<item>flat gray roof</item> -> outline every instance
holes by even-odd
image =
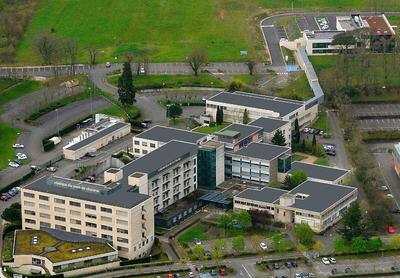
[[[303,199],[296,198],[294,203],[291,207],[317,212],[321,213],[322,212],[340,200],[353,192],[357,190],[357,188],[353,187],[338,185],[330,183],[326,183],[318,182],[307,180],[289,192],[291,194],[295,195],[299,193],[304,194],[309,196]]]
[[[291,150],[291,148],[287,147],[274,145],[272,144],[258,143],[252,142],[247,146],[234,153],[232,153],[232,156],[237,156],[237,155],[245,157],[249,157],[261,159],[266,160],[271,160]]]
[[[155,126],[135,136],[135,138],[138,138],[150,140],[162,142],[168,142],[172,140],[178,140],[191,143],[196,143],[207,136],[206,134],[180,129],[161,126]]]
[[[325,31],[314,31],[314,33],[312,34],[308,34],[307,37],[312,40],[313,39],[333,39],[334,37],[334,36],[345,33],[344,31],[336,31],[329,30]]]
[[[173,140],[149,153],[127,164],[122,168],[123,172],[123,176],[122,183],[127,183],[128,176],[136,172],[147,173],[149,178],[157,174],[160,170],[169,165],[173,165],[180,160],[191,156],[197,154],[198,148],[197,144],[178,141]]]
[[[285,116],[295,111],[303,106],[303,102],[292,100],[288,100],[275,97],[271,97],[246,93],[237,92],[231,93],[226,92],[222,92],[208,99],[207,101],[213,101],[248,107],[267,110],[272,111],[279,113],[280,117]]]
[[[293,171],[300,170],[304,170],[307,176],[311,178],[324,180],[333,182],[341,178],[349,172],[349,170],[340,168],[336,168],[307,163],[296,161],[291,164],[291,169],[288,173],[293,173]]]
[[[288,191],[280,189],[278,189],[270,187],[264,187],[261,189],[246,189],[235,196],[236,197],[238,197],[257,201],[271,203],[271,204],[278,200],[279,200],[280,196],[288,192]]]
[[[248,124],[261,127],[263,128],[265,132],[272,132],[280,128],[289,122],[281,119],[271,118],[262,117]]]
[[[256,133],[261,131],[262,129],[261,127],[249,125],[239,124],[232,124],[217,132],[216,135],[218,136],[218,141],[225,142],[230,142],[232,141],[228,139],[230,138],[225,138],[217,135],[217,133],[220,133],[226,131],[232,131],[240,133],[238,136],[236,144],[237,143],[238,143],[244,139]]]
[[[86,190],[80,189],[78,187],[72,188],[68,188],[64,186],[55,185],[54,181],[62,182],[65,184],[76,184],[77,181],[71,180],[66,178],[43,176],[24,187],[24,188],[45,193],[46,193],[78,199],[104,204],[120,207],[131,208],[150,198],[150,196],[131,191],[132,187],[127,185],[118,187],[103,194]],[[87,184],[93,188],[96,184],[81,182],[83,188]],[[96,186],[102,187],[102,185],[98,185]]]
[[[122,128],[130,124],[122,122],[118,122],[113,125],[102,130],[94,134],[95,135],[90,136],[83,140],[66,148],[66,149],[75,151],[92,143],[108,135],[113,132]]]

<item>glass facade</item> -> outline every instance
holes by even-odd
[[[198,187],[209,190],[216,190],[216,150],[214,149],[200,148],[198,152]]]
[[[278,172],[280,173],[284,173],[288,172],[291,168],[291,164],[292,160],[290,155],[284,155],[279,158],[278,159]]]

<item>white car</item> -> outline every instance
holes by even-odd
[[[145,69],[142,65],[139,69],[139,73],[140,75],[144,75],[145,73]]]
[[[329,261],[331,264],[336,264],[336,259],[332,257],[331,258],[330,256]]]
[[[107,67],[105,68],[110,68],[111,66],[110,62],[106,62],[105,66]]]
[[[18,168],[20,165],[17,163],[12,161],[10,162],[9,162],[8,166],[14,168]]]
[[[194,278],[195,277],[193,272],[189,272],[188,277],[190,278]]]
[[[387,194],[385,195],[389,198],[394,198],[393,194]]]
[[[330,265],[330,262],[328,258],[324,257],[323,256],[322,260],[321,260],[324,265]]]
[[[46,170],[50,172],[56,172],[57,171],[57,167],[51,166],[52,167],[47,167]]]
[[[27,159],[27,155],[22,153],[17,153],[16,156],[19,160],[26,160]]]
[[[330,28],[329,27],[328,25],[322,25],[321,28],[322,30],[326,30]]]
[[[266,243],[262,242],[261,241],[260,246],[263,250],[267,250],[268,248]]]
[[[13,148],[19,149],[20,148],[24,148],[24,145],[22,144],[15,143],[17,144],[13,144]]]

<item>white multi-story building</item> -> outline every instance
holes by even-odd
[[[58,177],[48,177],[44,176],[21,189],[22,221],[23,229],[37,229],[48,228],[105,239],[117,249],[119,256],[129,259],[139,258],[148,254],[152,247],[154,240],[154,210],[152,197],[135,192],[134,187],[118,183],[98,184]]]
[[[141,156],[145,155],[167,143],[173,140],[177,140],[190,143],[199,144],[203,143],[211,139],[212,137],[211,135],[180,129],[168,127],[160,126],[155,126],[133,137],[133,152],[135,156]]]
[[[139,193],[148,195],[153,197],[155,213],[159,212],[168,207],[197,189],[197,159],[198,145],[196,144],[177,141],[173,140],[145,155],[129,163],[120,169],[110,169],[105,172],[105,181],[118,182],[127,187],[134,187],[138,189]]]
[[[304,102],[300,101],[279,98],[248,93],[238,92],[228,93],[230,92],[222,92],[206,100],[206,114],[211,115],[215,121],[217,107],[221,107],[223,110],[224,121],[236,123],[242,123],[245,109],[251,122],[261,117],[272,118],[276,118],[289,121],[293,126],[295,119],[298,119],[300,127],[301,126],[311,123],[316,117],[318,113],[318,105],[311,106],[307,110]]]
[[[291,125],[289,121],[273,118],[266,118],[262,117],[250,123],[249,124],[249,125],[261,127],[263,128],[263,142],[266,143],[272,143],[272,139],[275,134],[277,131],[281,131],[285,139],[286,146],[290,147],[291,145]]]
[[[234,196],[234,209],[253,210],[265,211],[274,219],[290,226],[295,224],[306,223],[316,232],[321,232],[333,225],[341,219],[343,213],[351,204],[357,200],[357,188],[329,183],[319,182],[311,180],[307,180],[292,190],[288,191],[269,187],[265,187],[261,189],[247,189]]]

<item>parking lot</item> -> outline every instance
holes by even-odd
[[[396,130],[400,129],[400,104],[356,104],[352,106],[353,115],[357,118],[357,122],[361,130]]]
[[[399,130],[400,128],[400,118],[390,118],[388,119],[367,119],[357,120],[358,126],[359,124],[360,129],[373,131],[374,130]]]

